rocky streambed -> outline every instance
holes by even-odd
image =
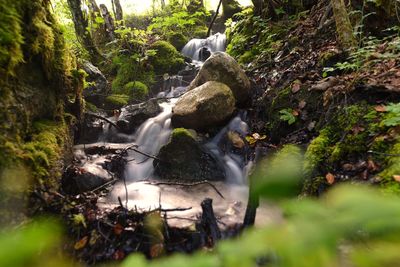
[[[145,211],[161,209],[170,211],[165,215],[169,224],[182,228],[190,227],[202,215],[202,200],[209,198],[213,200],[213,208],[220,227],[225,229],[231,225],[240,225],[243,220],[247,204],[248,194],[247,177],[253,165],[252,150],[244,139],[249,134],[249,128],[246,122],[246,112],[242,110],[251,100],[251,87],[250,82],[244,72],[233,58],[221,51],[221,45],[213,45],[211,51],[211,55],[204,63],[199,61],[195,62],[200,68],[196,76],[189,86],[183,86],[178,82],[159,93],[157,97],[139,104],[125,106],[109,118],[104,114],[88,114],[85,126],[78,144],[74,147],[75,163],[66,170],[63,181],[64,190],[72,194],[102,191],[106,193],[98,200],[98,208],[105,210],[110,210],[116,207]],[[265,223],[280,216],[276,210],[264,206],[257,216]],[[204,42],[200,41],[198,47],[192,42],[188,44],[195,53],[204,52]],[[221,39],[215,38],[211,40],[221,42]]]

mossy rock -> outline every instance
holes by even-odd
[[[149,49],[157,51],[156,55],[150,56],[148,61],[153,67],[156,74],[164,74],[166,73],[171,74],[175,74],[184,67],[184,58],[176,49],[173,45],[168,42],[164,41],[157,41],[151,45]]]
[[[139,81],[134,81],[126,84],[122,93],[129,96],[129,100],[132,101],[142,101],[148,96],[149,90],[147,86],[143,83]]]
[[[172,33],[167,36],[168,43],[169,42],[179,51],[183,50],[182,49],[188,42],[189,41],[187,37],[181,33]]]
[[[104,105],[106,109],[119,109],[128,104],[129,98],[129,96],[122,94],[113,94],[107,97],[106,97]]]
[[[173,130],[169,143],[161,148],[156,160],[154,160],[155,173],[162,179],[166,180],[187,181],[200,181],[207,180],[216,181],[225,179],[225,175],[223,169],[212,154],[197,143],[190,131],[183,128],[177,128]]]
[[[112,83],[112,92],[115,94],[120,94],[124,92],[124,86],[128,83],[134,81],[139,81],[147,86],[151,86],[154,82],[154,78],[155,78],[153,70],[143,62],[139,63],[134,59],[128,56],[117,56],[113,58],[113,64],[115,69],[117,69],[117,74]]]

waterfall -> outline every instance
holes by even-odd
[[[206,39],[193,39],[188,42],[182,50],[182,54],[193,59],[194,60],[199,61],[200,59],[200,53],[203,48],[206,48],[212,53],[220,51],[225,51],[226,39],[226,35],[224,34],[218,33],[216,34],[211,36]]]

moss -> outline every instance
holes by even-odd
[[[164,73],[174,74],[178,72],[179,70],[183,68],[184,64],[184,57],[178,52],[174,46],[169,43],[165,41],[157,41],[150,46],[150,49],[157,51],[156,56],[149,56],[149,62],[154,68],[156,74],[166,74]]]
[[[149,86],[154,83],[154,72],[146,66],[144,62],[138,62],[134,59],[129,57],[118,56],[113,58],[113,65],[117,70],[117,74],[115,78],[112,83],[112,89],[114,93],[119,93],[123,91],[123,87],[128,83],[132,81],[139,81]]]
[[[97,106],[91,103],[86,101],[85,104],[85,109],[91,112],[98,112],[98,110]]]
[[[123,93],[127,95],[128,95],[130,100],[137,100],[141,101],[145,99],[149,92],[149,90],[147,86],[143,83],[138,81],[128,82],[124,87],[124,89]]]
[[[182,49],[188,42],[189,41],[188,38],[181,33],[177,32],[171,32],[167,37],[168,42],[169,42],[179,51],[183,50]]]
[[[170,138],[183,138],[188,137],[192,139],[194,138],[191,132],[188,130],[184,128],[175,128],[172,133],[172,137]]]
[[[400,175],[400,139],[398,138],[394,144],[386,152],[387,156],[385,158],[384,165],[384,170],[377,175],[381,178],[381,184],[383,188],[383,192],[390,193],[400,194],[400,183],[394,179],[394,175]]]
[[[308,175],[312,174],[315,168],[320,164],[329,156],[332,151],[332,146],[331,148],[332,143],[330,129],[326,128],[320,132],[319,136],[312,140],[312,141],[307,148],[305,155],[304,171]]]
[[[129,96],[122,94],[113,94],[107,97],[106,96],[105,103],[106,107],[110,109],[118,109],[128,104]]]
[[[14,4],[9,0],[5,0],[0,3],[0,67],[0,71],[6,73],[13,73],[14,68],[19,64],[23,62],[23,55],[22,46],[24,42],[22,33],[21,20],[20,14],[18,13]]]

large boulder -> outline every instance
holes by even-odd
[[[176,128],[173,132],[170,140],[168,144],[162,147],[159,153],[153,163],[156,175],[165,180],[188,181],[196,181],[209,180],[211,181],[224,180],[225,178],[224,170],[213,155],[199,144],[196,141],[193,136],[188,130],[181,128]]]
[[[172,112],[172,123],[174,127],[181,127],[199,130],[203,130],[209,127],[216,126],[221,124],[231,117],[235,108],[235,99],[229,87],[222,83],[211,81],[204,84],[184,94],[177,102]]]
[[[139,104],[129,105],[122,109],[121,113],[116,124],[123,132],[127,133],[131,133],[135,131],[140,125],[148,119],[155,116],[161,112],[161,108],[158,103],[157,99],[151,99],[147,101]]]
[[[249,101],[250,97],[251,85],[249,80],[245,73],[235,59],[230,56],[224,52],[216,52],[209,58],[204,63],[195,79],[192,82],[189,87],[189,90],[193,89],[209,81],[215,81],[223,83],[229,86],[232,91],[238,105],[243,106]]]

